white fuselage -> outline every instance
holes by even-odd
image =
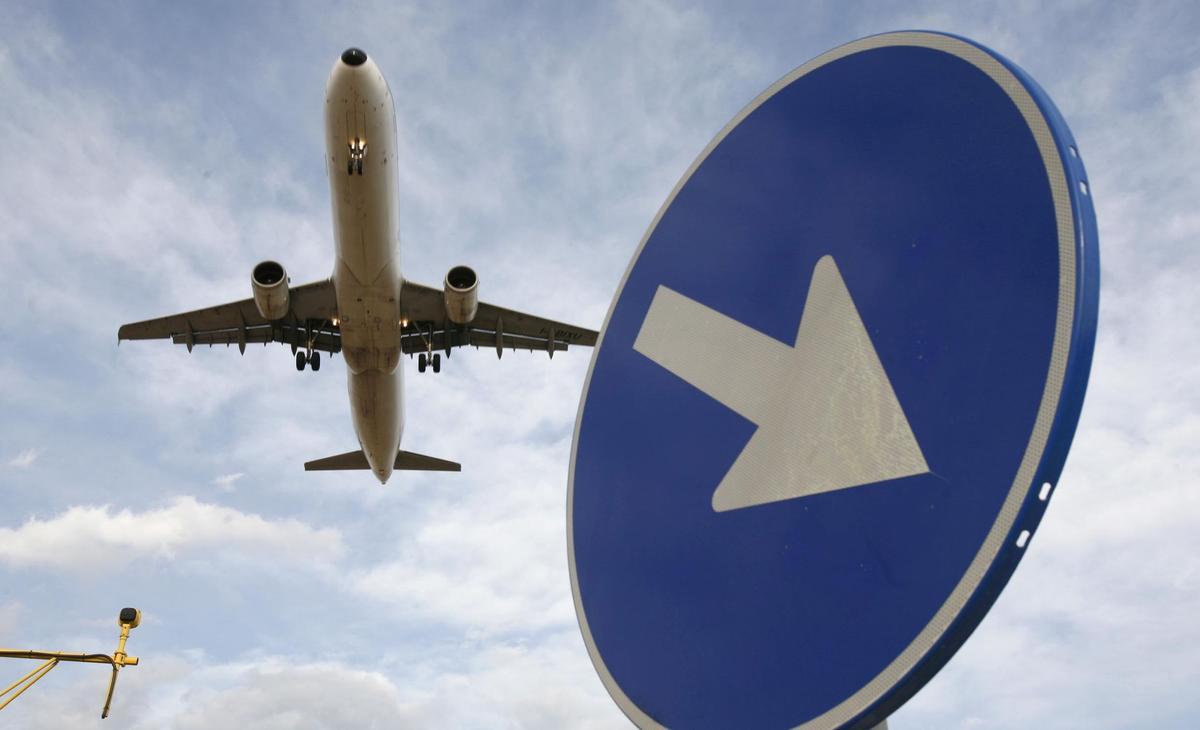
[[[333,280],[337,301],[342,351],[347,366],[349,395],[355,432],[372,471],[382,483],[390,477],[403,432],[403,370],[399,365],[401,353],[400,294],[402,283],[399,253],[397,146],[394,105],[389,88],[376,64],[370,58],[353,67],[340,58],[334,65],[327,84],[325,117],[327,174],[330,182],[336,257]],[[352,144],[361,150],[361,171],[347,172],[353,161]]]

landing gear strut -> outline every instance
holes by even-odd
[[[426,372],[427,368],[431,366],[434,373],[440,373],[441,365],[441,358],[440,353],[433,353],[434,328],[430,323],[427,330],[422,328],[421,325],[415,325],[417,329],[417,333],[423,343],[425,348],[425,352],[418,353],[418,371],[422,373]],[[444,333],[444,337],[449,336]]]

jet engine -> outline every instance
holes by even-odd
[[[478,279],[476,273],[470,268],[466,266],[456,266],[449,270],[444,280],[444,300],[446,313],[449,320],[456,324],[463,325],[468,324],[475,318],[478,306]]]
[[[288,278],[285,270],[278,262],[268,260],[255,265],[252,274],[252,285],[254,302],[261,316],[268,321],[281,320],[289,312],[289,297]]]

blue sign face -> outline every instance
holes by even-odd
[[[961,37],[907,31],[862,39],[809,62],[770,88],[724,129],[684,176],[644,238],[617,292],[587,379],[575,435],[568,514],[571,578],[584,641],[609,692],[629,717],[643,727],[830,727],[874,725],[903,703],[943,665],[982,619],[1022,556],[1064,462],[1082,402],[1094,338],[1098,285],[1096,224],[1082,164],[1068,129],[1044,92],[1012,63]]]

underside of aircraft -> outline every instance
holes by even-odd
[[[117,340],[168,339],[191,350],[198,345],[236,345],[243,354],[248,344],[277,342],[291,348],[298,369],[320,370],[322,353],[341,353],[346,362],[352,418],[361,449],[305,463],[306,470],[372,470],[382,483],[396,470],[459,471],[459,463],[399,449],[404,423],[402,355],[416,356],[418,372],[441,372],[442,357],[461,347],[490,347],[501,357],[505,349],[546,351],[550,357],[570,346],[594,346],[598,332],[478,301],[479,276],[466,265],[449,270],[440,289],[408,281],[400,274],[396,127],[392,93],[377,66],[361,49],[350,48],[335,63],[325,90],[326,165],[332,204],[336,254],[333,275],[328,279],[293,287],[283,265],[270,260],[256,264],[251,275],[252,296],[244,300],[120,326]]]

